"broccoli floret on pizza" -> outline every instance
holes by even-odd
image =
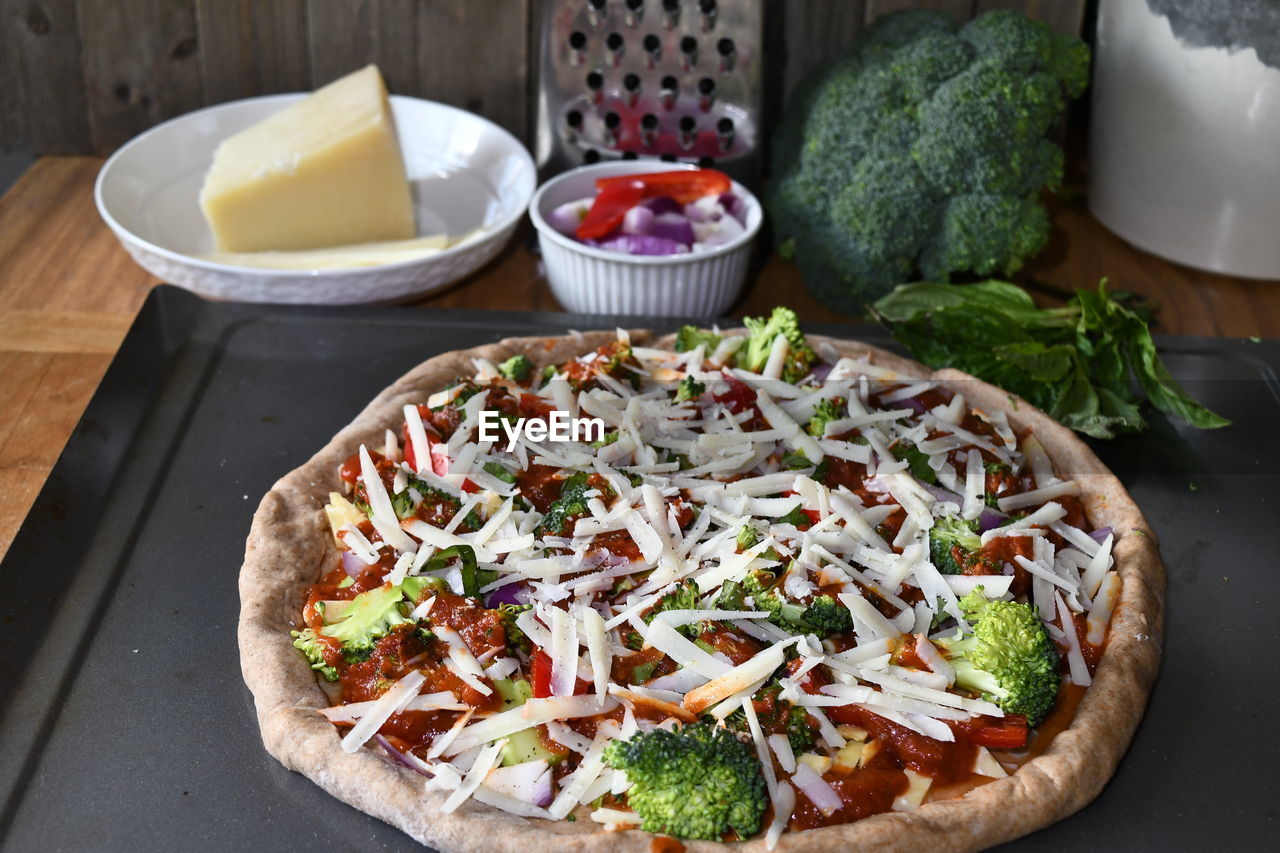
[[[534,366],[531,360],[525,354],[517,354],[498,365],[498,369],[502,376],[510,380],[522,383],[526,382],[533,374]]]
[[[812,747],[815,741],[816,728],[805,708],[795,705],[780,697],[782,685],[775,679],[757,693],[753,701],[753,709],[763,732],[767,734],[784,734],[793,753],[798,755]],[[744,711],[740,709],[725,718],[724,725],[731,730],[745,736],[750,736],[750,728]]]
[[[810,435],[821,438],[824,434],[826,426],[829,422],[840,420],[844,416],[845,403],[843,398],[828,398],[819,401],[815,407],[813,415],[807,423],[806,430]]]
[[[952,575],[963,574],[965,566],[976,556],[981,547],[981,540],[977,530],[977,521],[968,521],[953,514],[937,518],[929,532],[929,546],[930,560],[940,573]]]
[[[811,632],[824,636],[852,631],[852,624],[850,612],[846,607],[831,596],[825,594],[814,597],[806,607],[802,615],[802,623],[809,628]]]
[[[938,642],[955,670],[957,686],[980,693],[1007,713],[1024,715],[1031,726],[1039,725],[1056,701],[1060,684],[1058,652],[1032,604],[1013,601],[987,601],[980,586],[960,600],[961,611],[973,627],[973,632]]]
[[[675,589],[661,598],[649,613],[645,614],[644,621],[649,624],[659,613],[666,611],[687,610],[695,610],[699,608],[699,590],[696,581],[689,579],[677,585]],[[690,636],[697,636],[699,630],[696,624],[692,625],[681,626],[678,630]]]
[[[706,384],[695,380],[691,376],[685,376],[678,385],[675,397],[676,402],[683,402],[695,400],[702,396],[706,390]]]
[[[294,638],[293,645],[304,654],[312,668],[330,682],[335,682],[340,678],[337,668],[329,663],[326,651],[340,649],[340,644],[319,634],[314,629],[308,628],[303,630],[291,632]]]
[[[660,728],[633,736],[630,740],[614,740],[603,751],[607,765],[626,772],[633,785],[626,795],[627,804],[642,818],[644,830],[691,839],[723,840],[731,831],[744,840],[759,834],[769,800],[761,766],[754,749],[729,731],[703,722],[669,730]]]
[[[553,502],[543,517],[538,529],[539,535],[564,535],[568,532],[567,528],[574,519],[588,515],[586,492],[591,491],[593,487],[588,483],[589,475],[585,472],[578,472],[563,481],[559,498]]]
[[[700,345],[704,347],[704,351],[708,356],[719,347],[722,339],[720,335],[708,330],[702,330],[692,325],[686,325],[681,327],[677,334],[675,345],[676,351],[681,353],[691,351]]]
[[[348,663],[364,660],[371,655],[377,640],[387,635],[395,626],[414,622],[407,614],[409,606],[405,601],[405,594],[415,597],[425,585],[424,579],[407,578],[402,586],[387,584],[358,594],[342,607],[333,622],[318,629],[309,628],[292,632],[295,646],[306,656],[312,667],[331,681],[337,680],[338,674],[332,663],[335,651]],[[332,602],[325,608],[332,611],[337,605]]]
[[[787,343],[786,354],[783,361],[782,377],[786,382],[796,383],[805,377],[813,365],[818,361],[818,357],[799,328],[798,318],[793,310],[785,307],[776,307],[768,318],[744,318],[744,323],[749,333],[746,341],[737,353],[736,366],[755,373],[761,372],[768,362],[778,336],[784,337]]]
[[[777,582],[777,577],[769,572],[757,571],[748,574],[740,583],[731,581],[724,584],[715,606],[724,609],[744,609],[748,596],[755,609],[769,613],[769,621],[789,631],[808,634],[812,633],[824,637],[852,630],[852,620],[848,609],[830,595],[822,594],[805,603],[788,598]]]

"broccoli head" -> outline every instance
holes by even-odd
[[[529,379],[533,373],[534,366],[531,360],[524,354],[517,354],[499,365],[498,369],[502,376],[510,380],[523,383]]]
[[[661,612],[673,610],[694,610],[699,609],[699,589],[697,583],[692,579],[687,579],[677,586],[674,590],[663,597],[656,604],[644,617],[645,623],[650,623]],[[690,624],[677,629],[689,636],[697,636],[699,629],[696,624]]]
[[[817,437],[823,437],[827,423],[841,419],[844,414],[845,401],[841,398],[827,398],[819,401],[816,406],[813,414],[806,426],[806,431],[811,435]]]
[[[560,497],[550,505],[537,530],[538,535],[564,535],[568,524],[573,520],[588,513],[586,492],[591,490],[586,472],[577,472],[562,482]]]
[[[1007,713],[1024,715],[1031,726],[1038,725],[1050,711],[1056,699],[1060,684],[1058,653],[1034,607],[1029,604],[1011,601],[988,601],[982,594],[981,586],[959,601],[962,613],[973,626],[973,633],[939,641],[956,672],[956,685],[979,692]]]
[[[1042,189],[1057,189],[1063,176],[1063,154],[1050,136],[1071,97],[1080,96],[1088,82],[1089,50],[1077,37],[1054,34],[1047,25],[1010,10],[992,10],[959,27],[947,14],[934,10],[909,10],[883,16],[842,56],[829,63],[798,86],[774,139],[773,177],[767,202],[782,251],[796,260],[810,290],[828,305],[851,314],[898,284],[920,276],[945,281],[951,273],[1008,274],[1046,244],[1050,223],[1039,200]]]
[[[965,520],[957,516],[946,515],[936,519],[934,525],[929,532],[929,542],[930,560],[941,574],[957,575],[963,574],[965,567],[981,547],[981,539],[977,532],[977,522]]]
[[[788,350],[783,369],[782,378],[788,382],[795,383],[804,378],[818,358],[816,353],[809,345],[804,335],[799,329],[798,318],[792,309],[780,306],[775,308],[769,318],[743,318],[750,336],[736,354],[735,366],[758,374],[767,363],[776,338],[781,334],[788,341]]]
[[[787,598],[777,584],[777,579],[771,572],[758,571],[749,573],[741,582],[725,582],[715,606],[725,609],[741,609],[745,602],[745,596],[751,596],[755,609],[769,613],[769,621],[785,629],[802,633],[812,633],[823,637],[852,630],[852,620],[848,609],[830,595],[818,595],[807,604]]]
[[[423,586],[410,577],[403,585],[395,586],[388,584],[358,594],[348,604],[337,621],[317,631],[310,628],[292,632],[294,646],[306,656],[312,667],[330,681],[337,681],[338,674],[335,668],[327,662],[324,652],[336,648],[347,662],[352,663],[368,659],[372,655],[377,639],[387,635],[395,626],[413,622],[404,612],[401,606],[406,592],[415,598]]]
[[[769,801],[761,766],[754,750],[728,730],[700,722],[671,730],[659,728],[625,740],[615,740],[605,748],[604,759],[611,767],[625,771],[633,785],[626,795],[628,805],[641,817],[644,831],[673,835],[680,838],[722,840],[731,831],[744,840],[759,834]]]
[[[697,399],[705,392],[706,388],[705,383],[694,380],[692,376],[687,375],[681,381],[678,386],[675,398],[676,402],[684,402]]]
[[[815,739],[815,727],[811,724],[808,713],[804,708],[779,698],[782,686],[775,680],[753,697],[753,706],[763,731],[769,734],[785,734],[794,753],[798,755],[811,747]],[[744,712],[740,709],[725,717],[724,725],[732,731],[749,736],[750,730]]]
[[[817,596],[806,606],[802,616],[803,625],[808,627],[809,632],[824,636],[851,631],[853,626],[850,611],[832,596],[826,594]]]
[[[337,668],[329,664],[325,655],[325,650],[339,644],[320,635],[313,628],[307,628],[301,631],[292,631],[294,647],[303,653],[313,669],[322,675],[327,681],[334,682],[338,680],[339,676]]]
[[[713,332],[700,329],[693,325],[684,325],[678,330],[675,345],[676,351],[680,353],[691,351],[700,345],[704,346],[704,352],[708,355],[715,351],[721,342],[721,336]]]
[[[508,603],[499,605],[498,609],[501,615],[501,619],[508,649],[518,648],[526,652],[532,652],[532,643],[524,632],[515,622],[522,612],[532,609],[532,604],[520,604]]]

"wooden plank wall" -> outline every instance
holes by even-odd
[[[108,153],[134,135],[163,120],[206,105],[260,94],[311,89],[369,62],[378,62],[392,91],[447,102],[485,115],[530,142],[537,37],[539,0],[0,0],[0,150],[25,150],[40,153]],[[1080,31],[1086,0],[766,0],[767,55],[779,57],[783,69],[771,75],[766,114],[774,114],[795,83],[827,58],[841,51],[869,22],[882,13],[905,7],[943,8],[962,20],[991,8],[1018,8],[1066,33]]]

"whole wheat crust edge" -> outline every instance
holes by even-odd
[[[496,363],[523,352],[537,364],[560,363],[615,338],[613,332],[551,338],[517,338],[435,357],[416,367],[376,397],[357,418],[305,464],[280,479],[263,498],[254,516],[239,580],[241,607],[238,631],[242,673],[254,699],[264,745],[283,765],[310,778],[332,795],[444,852],[485,851],[548,853],[566,851],[650,851],[652,835],[643,831],[607,832],[587,819],[554,822],[518,817],[470,799],[452,815],[439,812],[445,793],[424,791],[423,777],[393,764],[373,749],[344,753],[337,729],[315,710],[331,704],[312,671],[288,637],[300,613],[304,590],[338,560],[322,511],[339,465],[360,443],[380,444],[383,431],[399,422],[404,404],[419,402],[454,376],[472,374],[474,356]],[[981,409],[1005,411],[1015,429],[1031,428],[1044,444],[1060,474],[1079,480],[1090,524],[1114,528],[1114,559],[1123,584],[1104,656],[1069,728],[1057,735],[1048,749],[1009,777],[982,785],[960,798],[927,803],[914,811],[880,814],[849,824],[782,835],[776,850],[834,851],[873,847],[882,851],[970,851],[1018,838],[1074,813],[1097,796],[1111,776],[1143,714],[1161,657],[1165,576],[1154,533],[1119,481],[1075,434],[1024,401],[956,370],[930,371],[922,365],[865,344],[810,335],[816,349],[855,357],[869,354],[874,364],[962,389],[967,401]],[[691,840],[684,845],[692,853],[723,853],[727,844]],[[649,332],[632,331],[632,342],[670,348],[672,336],[652,341]],[[761,837],[731,846],[746,853],[761,853],[766,847]]]

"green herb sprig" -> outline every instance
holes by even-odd
[[[1105,278],[1096,291],[1078,290],[1064,307],[1040,309],[1022,287],[995,279],[965,286],[924,282],[901,285],[871,306],[873,315],[920,360],[932,367],[955,367],[1023,397],[1069,427],[1092,437],[1105,439],[1148,428],[1140,410],[1143,397],[1156,408],[1201,429],[1229,426],[1230,422],[1197,402],[1175,382],[1159,357],[1148,327],[1150,313],[1128,304],[1130,296],[1120,291],[1108,293]]]

